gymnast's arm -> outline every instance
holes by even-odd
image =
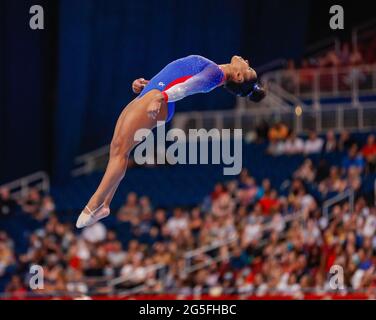
[[[174,86],[167,90],[162,92],[163,95],[166,102],[174,102],[182,99],[190,95],[209,92],[218,86],[223,82],[223,73],[218,66],[213,64],[206,67],[200,72],[187,80]]]

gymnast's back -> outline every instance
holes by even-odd
[[[224,76],[217,64],[210,60],[202,56],[198,55],[190,55],[173,61],[167,65],[157,74],[150,80],[148,84],[143,90],[140,95],[140,97],[142,96],[151,90],[156,89],[164,91],[176,84],[183,82],[190,78],[199,73],[208,67],[213,69],[215,78],[220,78]]]

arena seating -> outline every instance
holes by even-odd
[[[165,227],[175,215],[177,207],[185,207],[189,213],[195,205],[201,207],[203,221],[210,221],[216,200],[213,189],[218,182],[227,183],[233,179],[240,183],[238,190],[243,188],[238,177],[222,176],[222,166],[167,166],[149,167],[138,167],[129,170],[112,207],[114,213],[102,222],[106,231],[106,238],[97,243],[86,242],[86,246],[94,246],[91,251],[101,250],[105,247],[111,248],[118,240],[126,252],[136,245],[136,252],[142,252],[147,256],[144,263],[152,262],[156,242],[148,233],[139,233],[144,221],[133,222],[127,218],[123,220],[116,214],[119,208],[125,204],[126,195],[132,191],[141,196],[145,195],[149,197],[153,212],[160,207],[167,209]],[[97,172],[86,176],[75,178],[65,187],[53,187],[51,194],[56,207],[47,207],[45,215],[40,218],[18,207],[6,216],[0,216],[0,232],[6,230],[6,235],[2,234],[4,247],[0,251],[6,262],[10,253],[16,260],[10,259],[0,271],[0,291],[16,292],[18,290],[25,290],[17,275],[25,275],[28,264],[35,258],[27,258],[36,248],[30,245],[32,237],[37,237],[44,242],[45,250],[51,250],[52,257],[55,251],[64,256],[59,264],[48,262],[49,254],[41,258],[40,263],[52,263],[52,268],[68,268],[67,264],[78,272],[83,267],[82,271],[89,277],[94,274],[104,276],[104,268],[92,268],[84,261],[78,262],[71,245],[69,251],[65,251],[63,240],[65,232],[75,238],[64,240],[76,243],[85,236],[73,227],[77,214],[95,188],[103,173]],[[278,197],[288,199],[291,195],[291,181],[295,171],[300,167],[307,157],[300,155],[289,156],[285,155],[273,156],[267,153],[268,143],[251,143],[245,145],[243,149],[244,160],[243,165],[256,180],[258,191],[262,190],[262,179],[269,178],[272,188],[277,189]],[[245,249],[239,257],[235,252],[227,264],[219,265],[235,275],[242,270],[248,270],[246,261],[260,257],[261,249]],[[308,156],[316,167],[320,159],[326,159],[329,165],[341,166],[345,152],[332,152],[324,154],[317,154]],[[336,195],[336,193],[321,194],[316,183],[305,183],[309,195],[313,197],[319,206],[319,213],[323,201]],[[376,173],[363,175],[361,187],[358,192],[359,196],[372,195]],[[205,244],[198,236],[189,233],[179,240],[170,235],[164,241],[175,243],[187,240],[191,249],[199,247]],[[369,133],[353,134],[352,139],[360,145],[364,144]],[[238,208],[230,214],[235,220],[242,219]],[[271,232],[264,232],[262,238],[266,243],[270,242]],[[250,203],[250,210],[255,210],[257,203],[262,200],[256,196],[254,202]],[[240,238],[244,237],[244,224],[238,224]],[[264,211],[266,222],[275,213]],[[282,215],[288,217],[291,209],[286,210],[281,208]],[[115,232],[117,240],[108,238],[111,230]],[[119,275],[122,271],[112,266],[114,275]],[[55,292],[58,285],[54,281],[50,291]],[[291,232],[293,224],[286,224],[287,232]],[[367,259],[360,268],[369,268]],[[22,205],[23,209],[29,204],[26,199]],[[88,288],[89,292],[96,293],[95,288]],[[47,233],[49,237],[43,240],[43,235]],[[326,232],[324,228],[322,236],[324,239]],[[230,293],[223,287],[223,293]],[[309,250],[306,254],[310,257],[311,253]],[[200,229],[201,236],[205,229]],[[195,281],[196,274],[190,281]],[[258,267],[252,264],[255,271]],[[228,250],[236,250],[230,246]],[[54,218],[55,211],[58,221]],[[347,207],[340,207],[344,211]],[[144,225],[150,227],[149,222]],[[172,263],[179,263],[178,259]],[[269,276],[264,274],[265,279]],[[234,197],[238,197],[235,192]]]

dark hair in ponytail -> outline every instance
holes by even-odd
[[[256,80],[252,80],[241,83],[237,83],[230,81],[226,82],[224,86],[229,92],[237,96],[246,97],[248,97],[251,101],[258,102],[262,100],[266,95],[266,92],[263,86]]]

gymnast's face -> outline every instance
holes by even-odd
[[[241,57],[236,55],[232,57],[230,65],[231,65],[231,80],[236,83],[241,83],[256,79],[257,75],[254,69],[253,69],[249,66],[249,62]]]

